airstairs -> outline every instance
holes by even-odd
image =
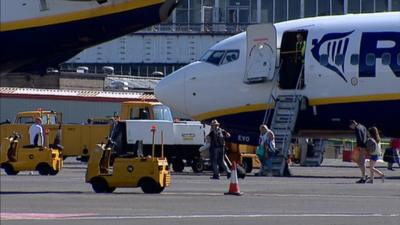
[[[275,133],[275,138],[276,156],[272,158],[272,169],[273,175],[278,176],[289,176],[290,173],[287,167],[287,161],[289,154],[289,150],[291,142],[292,136],[296,123],[297,117],[300,107],[301,95],[281,95],[277,97],[277,98],[270,128]]]
[[[275,102],[275,105],[272,117],[270,128],[275,134],[275,151],[276,155],[272,159],[272,172],[274,176],[290,176],[290,173],[287,162],[289,155],[289,150],[291,147],[291,143],[292,135],[294,131],[298,114],[299,113],[301,101],[303,97],[297,94],[299,89],[301,80],[301,76],[299,76],[295,90],[289,94],[282,94],[275,97],[275,90],[278,85],[278,81],[280,66],[276,71],[273,87],[268,102]],[[264,119],[265,125],[272,113],[272,109],[267,109]]]

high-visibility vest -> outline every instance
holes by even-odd
[[[298,41],[296,44],[296,51],[299,52],[300,52],[302,59],[302,63],[304,63],[304,61],[305,49],[306,45],[305,41]]]

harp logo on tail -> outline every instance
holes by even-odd
[[[314,39],[312,41],[313,46],[311,50],[313,57],[319,62],[327,68],[333,71],[337,74],[346,82],[348,82],[345,76],[345,69],[344,67],[347,50],[350,38],[349,35],[354,32],[354,30],[349,32],[343,33],[333,33],[325,34],[320,40]]]

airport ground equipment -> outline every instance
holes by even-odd
[[[107,144],[99,144],[93,152],[89,160],[86,175],[86,182],[91,184],[93,189],[97,193],[111,193],[117,188],[140,187],[144,193],[161,193],[165,187],[170,186],[170,175],[168,162],[163,153],[163,131],[160,138],[161,142],[160,157],[156,157],[155,134],[157,128],[153,125],[146,132],[152,140],[152,150],[151,155],[144,155],[142,141],[138,141],[133,145],[129,136],[129,129],[127,129],[128,124],[124,121],[120,121],[114,126]]]
[[[3,168],[8,175],[15,175],[22,171],[38,171],[40,175],[55,175],[62,169],[63,165],[63,159],[60,151],[57,149],[46,147],[38,147],[30,145],[23,146],[19,141],[21,138],[18,134],[14,134],[7,138],[1,140],[0,156],[1,156],[0,162],[1,168]]]
[[[89,119],[85,124],[62,124],[61,131],[61,143],[64,147],[63,152],[63,157],[78,157],[83,161],[87,161],[91,153],[96,147],[97,143],[105,143],[110,131],[112,120],[123,120],[142,121],[137,123],[133,122],[137,127],[133,128],[135,137],[143,130],[149,129],[144,124],[149,126],[155,123],[165,123],[166,129],[166,156],[168,160],[172,164],[175,171],[182,171],[185,165],[185,161],[195,169],[200,159],[198,148],[204,143],[205,129],[203,125],[199,122],[188,121],[174,122],[170,109],[166,106],[158,102],[146,101],[128,101],[121,104],[121,115],[114,115],[109,118],[98,118],[94,117]],[[35,111],[23,112],[18,113],[14,122],[0,125],[0,137],[3,138],[8,136],[14,132],[18,132],[24,137],[29,137],[28,129],[33,123],[36,116],[42,118],[44,129],[49,139],[53,139],[63,116],[59,113],[39,109]],[[23,137],[21,145],[29,145],[29,140]],[[145,149],[152,143],[146,138]]]

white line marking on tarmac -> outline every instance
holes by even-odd
[[[318,213],[316,214],[260,214],[240,215],[236,214],[216,215],[172,215],[166,216],[162,215],[148,216],[89,216],[62,218],[43,218],[45,217],[29,218],[24,219],[22,218],[1,218],[7,220],[114,220],[137,219],[211,219],[234,218],[256,218],[279,217],[358,217],[400,217],[400,214],[340,214],[332,214]]]

